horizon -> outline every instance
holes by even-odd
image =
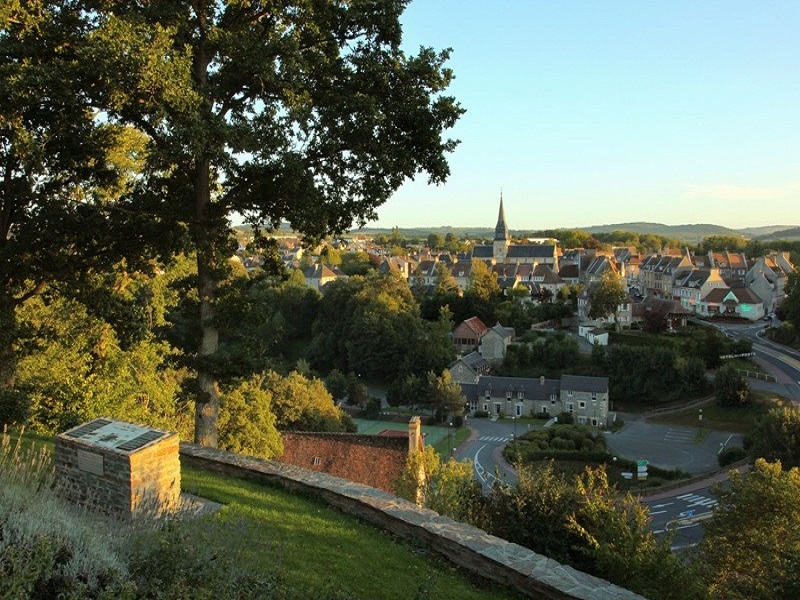
[[[371,228],[424,227],[491,227],[496,223],[498,202],[502,193],[509,227],[520,230],[593,227],[592,223],[648,222],[669,225],[716,223],[731,229],[768,227],[780,222],[800,223],[800,153],[796,141],[800,135],[800,53],[795,34],[800,26],[800,4],[781,0],[764,5],[739,0],[659,3],[577,1],[568,5],[537,0],[507,0],[488,9],[484,4],[441,0],[434,2],[412,1],[402,17],[405,52],[415,53],[420,45],[453,50],[448,65],[456,76],[448,92],[468,111],[446,137],[462,140],[450,157],[451,177],[438,188],[419,180],[404,184],[365,227]]]

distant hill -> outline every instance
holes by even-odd
[[[588,233],[606,233],[614,231],[630,231],[642,234],[653,234],[693,243],[699,242],[705,237],[716,235],[747,237],[740,231],[717,225],[709,224],[698,224],[666,225],[657,223],[639,222],[603,225],[581,228]]]
[[[794,227],[788,229],[782,228],[776,231],[771,232],[767,234],[760,235],[756,237],[757,240],[762,241],[784,240],[791,241],[800,241],[800,227]]]
[[[624,223],[597,225],[586,227],[575,227],[565,226],[557,228],[569,230],[576,229],[589,233],[606,233],[616,231],[628,231],[643,234],[652,234],[679,240],[692,244],[700,242],[703,238],[711,236],[728,236],[767,241],[779,239],[792,240],[800,239],[800,227],[788,228],[784,225],[777,225],[737,229],[711,224],[693,224],[671,225],[647,222],[628,222]],[[408,236],[425,237],[431,233],[446,235],[450,232],[459,237],[484,238],[494,238],[494,228],[478,228],[445,226],[443,227],[426,227],[400,228],[401,233]],[[383,228],[364,228],[361,232],[371,234],[391,234],[391,229]],[[512,234],[519,234],[533,230],[511,227]]]

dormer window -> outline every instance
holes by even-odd
[[[517,396],[519,400],[524,399],[524,390],[519,390]]]
[[[511,390],[508,390],[506,393],[506,397],[507,401],[510,401],[511,399],[512,394]]]

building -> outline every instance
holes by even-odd
[[[609,395],[608,378],[571,375],[564,375],[559,379],[485,376],[479,376],[475,384],[461,383],[462,391],[468,400],[470,412],[483,411],[492,415],[504,417],[540,416],[556,416],[562,413],[570,413],[577,423],[601,427],[607,427],[613,419],[609,412]]]

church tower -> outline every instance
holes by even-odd
[[[505,261],[510,243],[511,236],[506,223],[504,212],[502,192],[501,193],[498,221],[495,230],[495,234],[493,244],[493,257],[496,263],[501,263]]]

